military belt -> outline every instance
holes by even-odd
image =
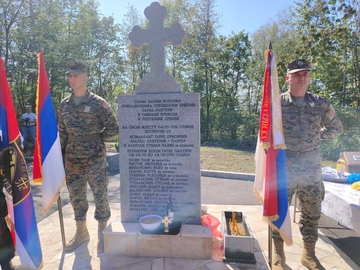
[[[92,142],[101,140],[100,132],[95,134],[85,135],[81,135],[77,136],[69,135],[69,141],[86,142]]]
[[[293,157],[314,157],[319,155],[320,151],[321,150],[317,149],[309,151],[295,151],[286,149],[286,156]]]

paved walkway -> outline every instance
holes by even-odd
[[[267,264],[268,246],[268,232],[267,225],[258,219],[262,210],[262,206],[234,205],[213,205],[207,204],[208,213],[220,219],[221,210],[227,210],[240,211],[246,214],[255,237],[255,256],[258,263],[254,264],[224,263],[220,261],[208,260],[198,260],[167,258],[130,257],[115,255],[101,254],[97,254],[96,243],[97,245],[97,222],[91,218],[88,219],[88,226],[91,239],[88,243],[82,245],[74,253],[64,253],[62,250],[62,244],[61,235],[59,229],[59,217],[57,212],[52,214],[38,224],[39,231],[43,254],[43,269],[49,270],[62,269],[72,269],[76,270],[85,269],[101,269],[108,270],[112,269],[141,270],[190,270],[195,269],[199,270],[256,269],[269,269]],[[316,249],[317,255],[326,269],[337,269],[342,270],[359,269],[348,257],[335,246],[321,233]],[[294,245],[285,248],[287,259],[288,269],[307,269],[299,263],[302,249],[301,238],[299,230],[294,229]],[[74,232],[75,226],[73,219],[73,212],[69,203],[63,209],[63,215],[65,227],[66,239],[69,240],[72,236]],[[112,202],[111,207],[114,214],[111,221],[120,220],[120,204]],[[17,269],[27,269],[20,266],[19,258],[15,257],[13,261]],[[94,204],[90,204],[89,217],[92,217],[94,210]],[[292,226],[297,226],[294,222]]]
[[[108,270],[112,269],[141,270],[190,270],[195,269],[199,270],[256,269],[269,269],[267,262],[268,248],[268,227],[261,219],[262,206],[258,205],[222,205],[206,204],[207,212],[220,220],[222,210],[242,211],[247,217],[255,238],[255,255],[257,263],[253,264],[225,263],[221,261],[165,258],[130,257],[115,255],[101,254],[97,254],[96,243],[97,245],[97,223],[93,218],[94,208],[94,204],[90,203],[88,218],[88,226],[91,239],[88,243],[82,245],[74,253],[64,253],[62,250],[62,240],[60,232],[60,225],[58,212],[53,213],[38,223],[38,225],[43,254],[43,269],[49,270],[62,269],[72,269],[76,270],[85,269],[101,269]],[[316,250],[317,255],[326,269],[337,269],[341,270],[354,269],[360,269],[353,262],[326,237],[320,231],[320,235]],[[298,229],[296,229],[297,224],[293,222],[294,244],[285,248],[287,259],[288,269],[307,269],[299,263],[302,249],[301,236]],[[75,224],[73,218],[73,212],[70,204],[63,206],[63,217],[67,242],[72,237],[75,229]],[[116,221],[120,220],[120,203],[111,203],[112,215],[111,221]],[[20,266],[19,258],[15,257],[13,261],[17,269],[27,269]]]

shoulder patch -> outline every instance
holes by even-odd
[[[108,109],[109,108],[109,104],[107,102],[103,102],[102,104],[103,108]]]

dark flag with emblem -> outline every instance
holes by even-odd
[[[25,159],[21,149],[21,142],[19,129],[7,79],[3,59],[0,59],[0,131],[5,151],[5,168],[8,168],[5,172],[4,189],[8,204],[8,209],[9,215],[15,235],[15,242],[16,250],[20,258],[22,266],[31,269],[39,269],[42,265],[42,254],[38,232],[33,200],[30,183],[27,171]]]

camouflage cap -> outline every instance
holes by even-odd
[[[31,105],[26,105],[25,108],[27,109],[31,109],[32,108]]]
[[[287,73],[295,73],[302,70],[306,70],[310,71],[311,69],[310,62],[304,59],[295,59],[294,61],[290,62],[287,66]]]
[[[67,70],[65,74],[67,75],[71,73],[72,74],[76,74],[87,73],[88,67],[84,63],[80,62],[69,62],[67,65]]]

